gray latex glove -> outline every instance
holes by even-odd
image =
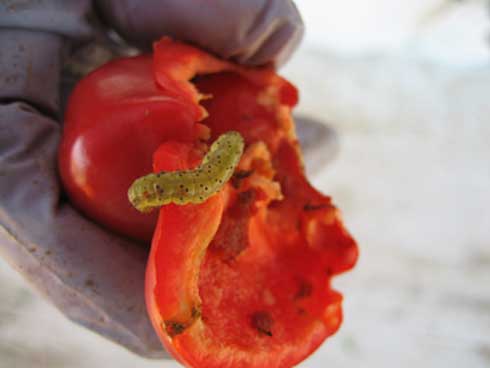
[[[216,0],[212,2],[195,0],[72,1],[24,1],[1,1],[0,9],[0,254],[70,319],[95,331],[139,354],[149,357],[166,356],[147,318],[144,302],[144,276],[147,251],[142,246],[112,234],[78,213],[62,195],[56,167],[56,153],[60,136],[59,113],[59,91],[60,73],[66,50],[93,37],[95,31],[86,19],[94,19],[94,7],[102,21],[113,27],[130,41],[146,48],[154,39],[166,35],[192,42],[223,56],[245,63],[281,62],[292,52],[302,35],[302,22],[292,2],[288,0]]]

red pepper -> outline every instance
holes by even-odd
[[[200,50],[168,39],[155,43],[153,59],[142,57],[116,61],[101,68],[81,82],[71,100],[64,141],[60,155],[62,176],[73,199],[86,212],[106,225],[132,236],[146,237],[152,221],[124,206],[119,195],[125,194],[132,180],[149,172],[151,153],[154,172],[190,169],[199,165],[207,146],[220,135],[232,130],[240,132],[245,141],[245,151],[232,178],[219,193],[200,204],[177,205],[172,204],[161,207],[154,235],[147,269],[146,294],[149,315],[157,332],[167,349],[187,367],[289,367],[301,361],[339,328],[342,318],[341,295],[330,287],[330,278],[353,267],[358,257],[357,245],[342,225],[339,213],[329,198],[316,191],[305,178],[298,144],[290,111],[297,101],[297,90],[270,68],[250,69],[219,60]]]

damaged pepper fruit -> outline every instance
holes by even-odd
[[[357,245],[343,226],[339,212],[328,197],[315,190],[306,180],[290,110],[297,102],[297,90],[269,67],[247,68],[223,61],[193,47],[165,38],[155,44],[153,57],[143,56],[111,62],[86,77],[78,86],[71,98],[60,156],[61,175],[71,198],[83,211],[103,224],[128,236],[146,240],[153,231],[153,236],[146,277],[146,297],[149,316],[164,346],[183,364],[190,367],[290,367],[305,359],[329,336],[336,332],[342,322],[341,295],[330,287],[331,277],[353,268],[358,256]],[[219,171],[203,170],[209,146],[229,132],[237,132],[244,140],[243,153],[230,179],[207,200],[195,201],[193,182],[184,175],[179,182],[176,177],[185,170],[202,174],[211,183]],[[173,188],[152,187],[156,190],[172,189],[171,202],[159,208],[156,228],[153,215],[141,214],[131,207],[125,193],[134,180],[150,173],[152,165],[154,173],[166,172]]]

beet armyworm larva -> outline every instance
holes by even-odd
[[[135,180],[128,191],[128,196],[131,203],[136,209],[142,212],[147,212],[156,207],[171,203],[182,205],[190,203],[196,204],[201,203],[218,192],[231,177],[242,155],[244,147],[243,137],[237,132],[231,131],[220,136],[211,146],[209,152],[205,155],[201,164],[195,169],[182,171],[153,173]]]

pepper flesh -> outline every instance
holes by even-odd
[[[339,213],[329,198],[316,191],[306,180],[290,111],[298,100],[295,88],[268,68],[248,69],[218,60],[190,46],[165,39],[154,45],[154,78],[163,92],[192,105],[201,122],[210,128],[212,140],[230,130],[238,131],[245,139],[245,152],[232,179],[220,192],[203,203],[180,206],[169,204],[161,208],[148,263],[146,283],[146,295],[149,315],[157,332],[167,349],[184,365],[194,367],[287,367],[295,365],[314,351],[324,340],[338,329],[342,320],[341,295],[330,287],[331,277],[354,267],[358,254],[357,246],[342,224]],[[199,158],[193,155],[199,142],[172,143],[166,142],[154,153],[154,171],[188,170],[199,165]]]

